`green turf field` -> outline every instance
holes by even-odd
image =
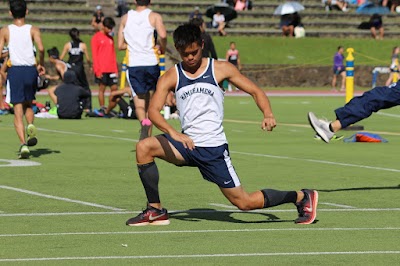
[[[214,185],[202,179],[195,168],[181,168],[159,161],[161,201],[170,212],[171,225],[165,226],[126,227],[124,221],[138,214],[145,205],[145,195],[135,167],[135,144],[139,134],[137,121],[118,119],[86,118],[79,121],[65,121],[54,119],[37,119],[39,144],[31,149],[31,160],[17,160],[18,141],[13,126],[13,115],[0,116],[0,263],[24,265],[326,265],[396,265],[400,260],[400,206],[399,202],[400,182],[399,150],[400,140],[400,108],[394,108],[382,111],[359,123],[369,132],[377,132],[390,141],[385,144],[378,144],[333,142],[329,145],[313,139],[313,132],[308,125],[306,115],[309,110],[332,119],[334,108],[343,105],[343,97],[270,97],[279,126],[271,134],[260,130],[261,115],[250,97],[227,97],[225,101],[226,112],[224,125],[229,141],[232,159],[244,187],[250,191],[266,188],[289,190],[313,188],[318,190],[320,199],[317,223],[310,225],[297,225],[292,222],[297,216],[294,206],[287,205],[251,212],[240,212],[233,208]],[[178,120],[170,120],[171,124],[179,128]],[[355,132],[342,131],[346,138]]]

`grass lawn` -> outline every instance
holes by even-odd
[[[313,111],[320,116],[333,118],[333,109],[343,104],[343,97],[271,97],[271,102],[279,125],[271,134],[260,130],[261,115],[250,97],[226,97],[224,126],[229,142],[232,160],[246,190],[253,191],[264,188],[290,190],[313,188],[319,191],[319,209],[316,224],[304,226],[294,224],[297,213],[291,204],[250,212],[240,212],[233,208],[214,185],[204,180],[196,169],[175,167],[159,160],[161,200],[170,213],[171,225],[165,226],[126,227],[125,220],[138,214],[145,205],[146,199],[135,165],[135,144],[139,135],[139,125],[137,121],[119,119],[87,118],[77,121],[36,118],[35,123],[39,130],[37,146],[31,148],[31,159],[17,160],[18,141],[14,129],[12,115],[1,116],[0,129],[1,140],[0,159],[0,261],[34,265],[271,265],[393,265],[400,261],[399,192],[400,186],[398,156],[398,148],[400,141],[400,107],[384,110],[359,123],[368,131],[378,133],[390,141],[386,144],[346,143],[339,141],[326,144],[313,139],[314,134],[307,121],[306,112]],[[172,125],[179,129],[178,120],[169,120]],[[342,131],[346,138],[355,132]],[[39,101],[45,101],[47,97],[39,96]]]
[[[333,56],[336,51],[340,44],[346,48],[352,47],[355,51],[355,65],[369,65],[374,66],[381,65],[385,66],[390,64],[392,48],[398,44],[397,40],[393,39],[378,41],[370,39],[344,39],[322,38],[305,38],[301,39],[274,37],[244,37],[229,36],[227,37],[213,37],[213,38],[219,58],[225,58],[225,54],[231,41],[235,41],[240,52],[242,63],[247,64],[285,64],[308,65],[322,65],[320,66],[332,65]],[[64,34],[53,34],[43,33],[43,40],[46,50],[54,46],[58,47],[61,53],[64,44],[70,40],[68,33]],[[90,52],[90,35],[82,35],[81,38],[87,44]],[[124,55],[124,51],[117,51],[118,62],[122,62]],[[168,36],[168,43],[173,44],[172,36]]]

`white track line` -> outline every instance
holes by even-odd
[[[30,217],[34,216],[38,217],[45,216],[52,216],[87,215],[116,215],[137,214],[141,213],[137,211],[115,211],[113,212],[70,212],[48,213],[0,213],[0,217]],[[189,213],[210,213],[217,212],[240,213],[253,213],[251,212],[260,213],[278,213],[293,212],[297,212],[297,210],[283,209],[266,209],[250,211],[230,210],[229,211],[225,209],[226,210],[216,210],[202,211],[180,210],[175,210],[169,211],[170,214]],[[400,211],[400,208],[355,208],[333,209],[323,209],[319,208],[317,212],[389,212]]]
[[[61,197],[54,196],[40,193],[28,190],[16,188],[14,187],[4,186],[0,185],[0,188],[19,192],[31,195],[33,195],[46,198],[58,200],[62,201],[67,202],[75,203],[88,206],[94,207],[111,210],[114,211],[123,211],[124,209],[117,208],[98,204],[94,203],[87,202]]]
[[[215,203],[211,203],[208,205],[219,207],[230,209],[236,209],[238,208],[232,205],[221,204]]]
[[[231,153],[232,153],[251,156],[262,157],[272,158],[281,159],[296,160],[300,161],[313,162],[317,163],[334,165],[352,167],[362,168],[381,171],[398,172],[400,172],[400,169],[384,168],[380,167],[376,167],[364,165],[351,164],[347,163],[343,163],[327,161],[323,160],[309,159],[298,158],[285,156],[280,156],[264,154],[249,153],[243,152],[231,151]]]
[[[391,117],[400,118],[400,115],[386,113],[380,112],[375,113],[378,115],[379,115]]]
[[[357,208],[353,206],[339,204],[333,203],[323,202],[319,202],[319,204],[325,205],[338,207],[345,208]],[[236,209],[236,207],[231,205],[221,204],[214,203],[210,203],[209,205],[219,207],[230,209]]]
[[[319,204],[325,205],[338,207],[343,208],[355,209],[357,207],[352,206],[339,204],[333,203],[323,202],[319,202]]]
[[[109,232],[72,232],[50,233],[42,233],[20,234],[0,234],[0,238],[11,237],[30,237],[57,236],[65,236],[88,235],[129,235],[136,234],[134,235],[149,234],[184,234],[191,233],[189,234],[206,233],[220,233],[257,232],[271,232],[294,231],[399,231],[400,227],[394,227],[372,228],[309,228],[299,227],[297,228],[272,228],[250,229],[243,229],[209,230],[179,230],[157,231],[131,231]]]
[[[192,254],[170,255],[159,255],[137,256],[113,256],[73,257],[69,257],[27,258],[1,259],[0,258],[0,262],[9,262],[32,261],[52,261],[75,260],[107,260],[118,259],[116,260],[125,259],[163,259],[167,258],[172,259],[195,258],[226,257],[254,257],[277,256],[314,256],[337,255],[361,255],[384,254],[400,254],[400,251],[393,250],[391,251],[348,251],[326,252],[287,252],[265,253],[252,253],[212,254]]]

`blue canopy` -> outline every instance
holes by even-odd
[[[367,2],[361,5],[356,9],[356,13],[361,14],[371,14],[369,15],[375,14],[379,14],[383,15],[385,14],[389,14],[390,12],[389,8],[377,5],[374,5],[376,4],[369,2]]]

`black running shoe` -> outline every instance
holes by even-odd
[[[126,223],[126,225],[130,226],[134,226],[155,225],[166,225],[170,224],[169,218],[167,210],[163,208],[163,209],[160,210],[149,205],[148,205],[146,209],[141,213],[137,216],[129,219]]]
[[[316,190],[302,189],[304,196],[303,200],[296,204],[299,215],[299,216],[295,221],[295,223],[300,224],[309,224],[313,223],[316,217],[317,206],[318,202],[318,193]]]

